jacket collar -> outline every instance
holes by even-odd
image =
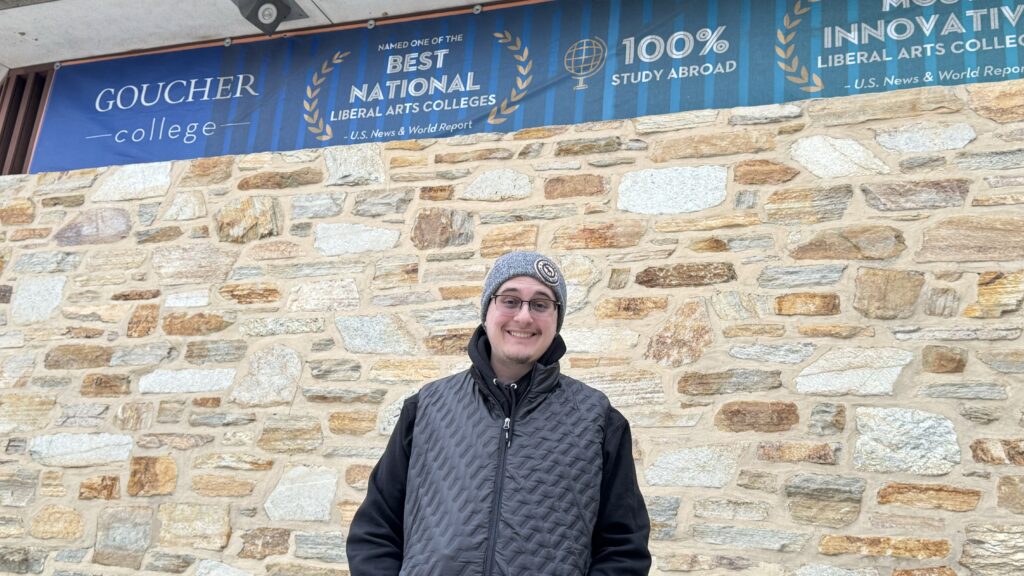
[[[536,406],[557,384],[560,372],[559,361],[566,351],[566,345],[560,335],[556,335],[552,343],[530,371],[517,381],[521,391],[518,403],[521,407],[520,412],[524,412]],[[507,413],[511,411],[510,399],[502,389],[495,386],[496,376],[490,363],[491,346],[482,325],[479,325],[473,334],[468,345],[468,353],[473,365],[471,370],[478,387],[484,396],[499,406]]]

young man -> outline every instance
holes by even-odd
[[[567,350],[559,334],[565,314],[566,283],[554,262],[537,253],[514,252],[497,259],[485,282],[481,303],[483,324],[475,331],[468,348],[473,368],[426,385],[406,402],[383,456],[370,476],[367,496],[353,519],[346,549],[352,576],[647,576],[652,561],[648,550],[649,518],[636,481],[629,424],[602,393],[560,373],[558,361]]]

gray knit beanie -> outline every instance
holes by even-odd
[[[562,273],[556,264],[548,258],[538,253],[532,252],[510,252],[497,259],[494,264],[485,281],[483,293],[481,299],[481,322],[485,322],[488,308],[491,298],[504,283],[513,277],[524,276],[531,277],[551,288],[558,304],[557,330],[560,331],[565,313],[566,291],[566,284]]]

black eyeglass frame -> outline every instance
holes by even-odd
[[[518,300],[518,304],[513,308],[503,308],[499,307],[499,311],[512,313],[516,313],[521,309],[524,302],[528,304],[528,309],[530,313],[540,315],[549,314],[557,311],[560,306],[558,301],[548,298],[536,298],[529,300],[524,299],[518,296],[511,294],[495,294],[490,297],[491,302],[497,304],[496,300],[499,298],[508,298]],[[554,306],[549,310],[538,311],[533,308],[533,302],[543,302],[550,303]]]

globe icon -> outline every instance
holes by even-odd
[[[598,37],[582,39],[574,43],[566,52],[564,58],[564,69],[577,78],[578,84],[573,88],[577,90],[587,88],[584,79],[597,73],[604,65],[607,55],[607,47],[604,41]]]

